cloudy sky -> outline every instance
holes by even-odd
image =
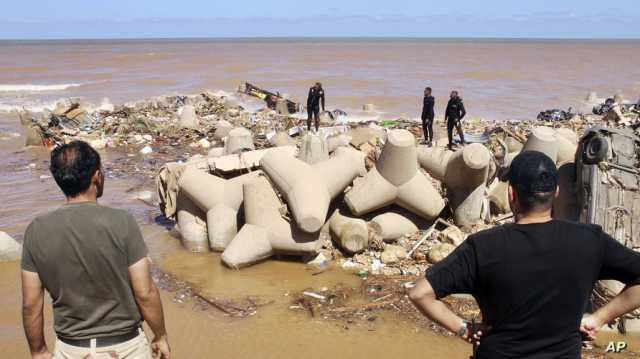
[[[173,1],[159,0],[22,0],[6,2],[0,14],[0,39],[105,38],[225,37],[489,37],[566,38],[640,38],[640,7],[637,0],[618,0],[614,2],[597,0],[468,0],[446,1],[416,0],[328,0],[304,2],[297,0],[236,0],[232,1],[190,0]]]

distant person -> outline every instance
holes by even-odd
[[[516,156],[507,175],[509,182],[509,201],[516,223],[503,225],[473,234],[445,259],[427,270],[425,278],[419,280],[410,293],[410,298],[422,313],[463,338],[476,343],[475,359],[528,358],[556,358],[581,359],[581,332],[592,340],[600,328],[616,318],[640,307],[640,254],[624,246],[605,233],[600,226],[580,224],[552,219],[551,214],[554,199],[558,193],[558,173],[554,162],[544,154],[534,151],[528,151]],[[482,330],[457,316],[440,300],[454,293],[472,294],[479,305],[484,322]],[[598,279],[614,279],[627,284],[627,288],[610,302],[592,315],[583,316],[589,302],[592,290]]]
[[[423,106],[421,118],[424,135],[424,141],[430,146],[432,145],[433,137],[433,123],[435,115],[434,109],[435,101],[434,97],[432,95],[432,91],[431,87],[427,87],[424,91]]]
[[[22,260],[23,324],[32,358],[52,358],[44,338],[43,318],[44,290],[48,291],[52,300],[55,332],[57,337],[53,358],[75,359],[96,358],[152,358],[152,351],[164,359],[170,358],[170,352],[159,293],[151,278],[148,250],[134,218],[127,211],[100,206],[97,202],[104,190],[104,172],[99,154],[85,142],[75,141],[54,149],[51,155],[50,170],[56,182],[66,196],[66,204],[50,213],[35,218],[25,232]],[[140,325],[145,319],[155,336],[150,346]]]
[[[307,101],[307,108],[308,116],[307,125],[308,131],[311,131],[311,127],[312,117],[314,118],[316,133],[319,128],[319,124],[320,104],[322,107],[322,111],[325,112],[325,94],[321,83],[317,82],[314,86],[310,88]]]
[[[447,125],[448,141],[448,145],[449,149],[453,149],[453,131],[454,127],[456,128],[462,144],[465,144],[464,134],[461,122],[466,114],[466,110],[463,103],[462,98],[459,96],[457,91],[452,91],[445,112],[445,120]]]

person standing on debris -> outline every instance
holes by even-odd
[[[308,131],[311,131],[311,127],[312,117],[313,117],[315,124],[315,128],[317,132],[319,128],[319,124],[320,104],[322,107],[322,111],[325,112],[325,96],[323,88],[321,83],[317,82],[314,86],[310,88],[307,101],[307,110],[308,114],[307,125]]]
[[[466,110],[463,103],[462,98],[459,96],[457,91],[452,91],[445,112],[445,120],[447,125],[448,141],[448,145],[449,149],[453,149],[453,131],[454,127],[456,128],[461,141],[461,144],[465,144],[464,134],[461,122],[466,114]]]
[[[473,234],[445,259],[428,269],[424,278],[419,280],[409,295],[415,306],[426,316],[475,344],[476,358],[564,358],[579,359],[581,355],[581,333],[592,339],[603,325],[640,306],[640,254],[626,247],[604,232],[601,227],[551,219],[551,213],[554,199],[558,194],[558,173],[554,162],[541,152],[527,151],[514,158],[507,176],[509,183],[509,199],[516,223],[503,225]],[[472,293],[479,305],[484,323],[478,326],[455,315],[440,299],[455,293]],[[609,303],[593,314],[584,316],[595,282],[600,279],[614,279],[627,284],[627,288]]]
[[[432,91],[431,87],[426,87],[424,93],[422,114],[421,116],[424,135],[424,140],[430,147],[433,140],[433,123],[435,114],[434,109],[435,100],[432,95]]]
[[[160,295],[152,280],[147,248],[135,220],[127,211],[100,206],[96,201],[102,195],[104,186],[104,172],[99,154],[86,142],[75,141],[56,148],[51,154],[50,170],[56,182],[66,196],[66,204],[52,212],[34,219],[25,232],[21,265],[23,302],[22,309],[24,330],[32,357],[41,359],[48,358],[152,358],[152,351],[163,359],[171,358]],[[45,342],[43,313],[45,288],[49,293],[53,303],[54,327],[57,337],[53,357]],[[150,345],[141,327],[142,320],[146,321],[156,337]]]

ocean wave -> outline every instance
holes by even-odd
[[[0,103],[0,112],[17,112],[25,110],[36,113],[42,112],[46,110],[51,110],[55,108],[57,101],[53,101],[49,102],[35,103],[16,104],[12,104]]]
[[[69,88],[82,86],[82,84],[74,83],[68,83],[64,84],[52,84],[48,85],[26,84],[0,84],[0,92],[36,92],[57,91],[61,91],[65,90]]]

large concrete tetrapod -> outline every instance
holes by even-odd
[[[178,228],[182,238],[181,242],[184,248],[193,252],[205,252],[209,251],[209,243],[206,222],[206,214],[191,201],[184,193],[179,193],[177,201],[177,218]]]
[[[240,153],[246,151],[251,151],[255,149],[255,146],[253,142],[253,136],[251,132],[247,129],[243,127],[239,127],[229,131],[225,144],[225,152],[228,154],[235,154]]]
[[[426,176],[418,170],[416,149],[414,136],[406,130],[394,130],[389,133],[387,142],[384,147],[375,167],[361,180],[354,182],[353,188],[345,195],[345,200],[351,211],[358,216],[394,203],[424,218],[431,219],[436,218],[444,207],[444,201]]]
[[[573,130],[566,128],[561,128],[556,130],[557,150],[558,148],[557,157],[557,162],[558,166],[575,161],[575,157],[578,145],[577,146],[578,139],[577,134]]]
[[[364,173],[364,155],[358,151],[345,147],[340,147],[335,152],[333,156],[327,160],[310,165],[294,157],[278,148],[272,149],[262,158],[261,163],[263,169],[268,175],[285,198],[299,228],[309,234],[318,231],[324,224],[327,216],[330,201],[345,189],[352,182],[355,177]]]
[[[418,227],[409,219],[397,213],[389,212],[377,216],[371,220],[370,224],[379,234],[385,242],[391,242],[395,241],[401,237],[410,234],[418,232]]]
[[[185,105],[182,110],[182,112],[179,118],[179,127],[181,128],[198,129],[199,125],[199,121],[194,107],[191,105]]]
[[[340,214],[339,210],[336,210],[329,220],[330,231],[334,240],[347,252],[351,254],[362,252],[368,247],[369,239],[367,223],[361,219],[347,217]]]
[[[243,185],[244,201],[244,208],[246,223],[229,244],[222,255],[222,261],[229,267],[238,269],[255,263],[277,254],[294,255],[304,255],[317,253],[320,246],[319,233],[313,234],[299,233],[294,226],[283,218],[280,211],[282,204],[268,181],[263,177],[259,177]]]
[[[329,149],[327,141],[319,135],[312,133],[308,133],[303,137],[298,155],[298,159],[308,164],[312,165],[319,162],[329,159]]]
[[[179,183],[180,192],[186,196],[206,214],[207,227],[210,249],[217,251],[223,250],[237,232],[237,213],[243,200],[242,191],[242,184],[256,178],[261,172],[254,172],[228,180],[214,176],[194,168],[187,168],[180,178]]]
[[[453,151],[449,150],[445,147],[433,146],[434,147],[420,146],[418,148],[418,160],[421,166],[426,169],[432,177],[442,182],[444,179],[449,160],[454,153]]]
[[[489,209],[488,202],[486,199],[486,184],[491,158],[490,152],[485,146],[475,143],[464,147],[463,151],[458,151],[453,154],[448,162],[444,182],[447,189],[447,195],[449,199],[449,204],[454,214],[454,220],[457,225],[462,227],[466,227],[484,222],[488,215]]]
[[[545,154],[555,162],[557,162],[558,156],[558,148],[556,134],[555,130],[551,128],[542,126],[534,129],[533,130],[524,146],[522,151],[538,151]]]

